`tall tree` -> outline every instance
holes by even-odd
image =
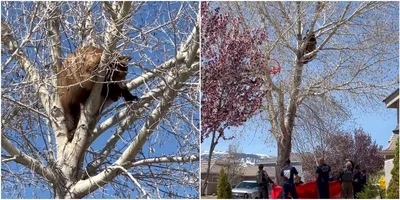
[[[2,46],[2,97],[2,134],[1,138],[2,152],[2,197],[9,198],[133,198],[185,198],[198,196],[198,163],[191,163],[198,160],[199,144],[199,26],[197,17],[198,3],[179,2],[175,3],[134,2],[17,2],[1,2],[2,9],[1,28]],[[64,59],[78,48],[87,45],[94,45],[104,48],[99,66],[100,70],[110,61],[112,54],[116,52],[133,57],[127,76],[127,88],[142,97],[136,103],[104,102],[100,94],[103,79],[100,75],[84,106],[73,140],[68,142],[66,125],[57,90],[57,77]]]
[[[240,155],[241,152],[240,145],[239,141],[237,141],[230,144],[229,143],[228,149],[228,153],[225,159],[226,159],[225,169],[228,179],[229,183],[232,185],[236,185],[240,183],[244,168],[242,167],[243,161]]]
[[[399,139],[398,137],[395,152],[395,157],[393,160],[393,164],[394,164],[393,168],[391,172],[392,178],[389,183],[389,185],[387,189],[387,198],[396,199],[398,199],[400,194],[399,193],[399,145]]]
[[[373,106],[374,102],[378,102],[397,85],[398,45],[398,31],[398,4],[390,2],[223,2],[216,5],[223,4],[226,8],[224,12],[240,16],[244,26],[250,29],[254,27],[261,27],[268,35],[268,42],[263,46],[264,57],[270,58],[274,57],[278,59],[283,69],[276,77],[272,78],[268,73],[264,75],[265,89],[272,92],[266,92],[265,107],[270,133],[275,137],[278,151],[277,168],[277,177],[279,174],[279,170],[284,164],[284,160],[288,158],[292,150],[292,139],[297,129],[304,124],[301,119],[307,119],[302,116],[302,111],[314,109],[311,105],[315,102],[319,102],[327,107],[334,106],[336,110],[341,109],[358,107],[364,109]],[[310,40],[302,38],[311,38],[314,33],[317,42],[315,50],[311,51],[307,48]]]
[[[217,198],[220,199],[232,199],[232,189],[227,177],[227,175],[224,170],[223,167],[220,171],[217,189]]]
[[[233,137],[226,136],[224,130],[230,127],[242,125],[248,119],[255,114],[260,111],[264,94],[262,75],[270,72],[265,66],[267,61],[259,47],[266,43],[266,33],[259,29],[245,29],[240,19],[229,14],[220,14],[220,8],[213,9],[208,2],[202,2],[201,6],[202,24],[202,32],[201,36],[202,48],[202,64],[201,77],[202,93],[201,106],[202,119],[201,142],[211,136],[211,143],[209,152],[208,165],[207,171],[202,189],[202,195],[207,187],[207,181],[210,170],[210,164],[213,152],[220,139],[232,139]]]

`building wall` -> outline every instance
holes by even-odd
[[[386,187],[387,188],[392,177],[391,172],[392,169],[394,165],[393,164],[393,159],[390,159],[385,161],[384,169],[385,173]]]
[[[205,195],[210,195],[217,194],[217,182],[207,182],[207,187],[205,191]],[[204,180],[201,180],[201,186],[203,186],[204,182]]]
[[[217,182],[219,177],[219,174],[209,174],[208,178],[208,182]],[[204,173],[201,174],[202,180],[202,182],[205,178],[206,174]]]

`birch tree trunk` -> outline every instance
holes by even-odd
[[[390,33],[398,32],[398,27],[389,24],[396,24],[398,5],[384,2],[255,2],[238,2],[234,3],[222,3],[226,9],[220,12],[230,12],[238,15],[248,29],[255,27],[262,27],[268,34],[268,42],[264,50],[269,62],[266,67],[270,70],[278,61],[283,70],[273,78],[268,74],[264,77],[265,87],[265,109],[270,133],[275,137],[278,153],[276,175],[279,184],[283,181],[280,178],[280,168],[284,166],[285,159],[290,158],[292,151],[292,138],[301,131],[301,127],[311,123],[304,114],[315,108],[310,107],[314,101],[333,108],[327,116],[336,117],[343,115],[343,111],[348,114],[348,109],[357,105],[361,107],[371,107],[371,99],[379,101],[398,84],[397,72],[388,65],[397,66],[398,58],[398,37],[392,37]],[[311,36],[314,32],[317,42],[316,49],[310,52],[305,51],[308,41],[303,39]],[[305,65],[303,61],[311,58],[315,58]],[[375,28],[379,24],[379,30]]]
[[[13,181],[25,178],[15,172],[22,166],[32,174],[31,181],[19,185],[21,191],[33,184],[41,184],[34,189],[38,198],[50,197],[67,199],[104,196],[124,198],[177,198],[198,196],[198,164],[192,163],[198,161],[199,107],[198,103],[199,43],[199,26],[197,18],[198,3],[190,3],[100,2],[91,3],[79,2],[36,2],[32,3],[2,2],[2,8],[6,11],[2,22],[2,53],[6,60],[2,65],[2,98],[7,106],[2,108],[2,164],[10,169],[4,176],[4,180]],[[132,103],[116,103],[104,100],[100,94],[103,86],[105,71],[101,70],[95,85],[83,107],[72,141],[68,142],[66,124],[57,92],[56,74],[60,71],[63,59],[75,49],[87,45],[101,46],[104,50],[98,68],[102,69],[113,59],[114,51],[136,57],[128,74],[127,86],[129,90],[140,93],[140,100]],[[144,10],[163,7],[169,8],[159,12],[147,13],[144,18],[140,18]],[[9,188],[6,197],[25,197],[22,193]],[[106,185],[114,189],[114,194],[104,191]],[[139,19],[150,20],[142,25]],[[185,27],[175,24],[186,24]],[[45,188],[43,193],[38,190]]]

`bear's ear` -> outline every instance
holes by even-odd
[[[124,64],[128,64],[128,62],[133,58],[129,56],[119,56],[118,59],[118,61]]]

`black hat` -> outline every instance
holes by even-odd
[[[286,164],[290,164],[291,163],[290,159],[286,159],[285,162]]]
[[[264,167],[264,165],[263,164],[259,164],[258,168],[261,169],[265,168]]]

